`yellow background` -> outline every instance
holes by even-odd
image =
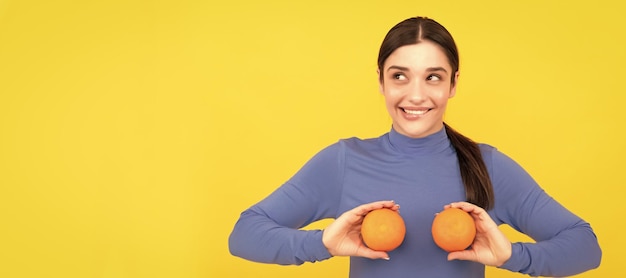
[[[600,268],[578,277],[624,277],[624,178],[626,94],[622,85],[625,73],[624,6],[617,1],[527,1],[523,4],[504,1],[255,1],[26,1],[0,1],[0,277],[348,277],[346,257],[298,267],[257,264],[230,256],[226,240],[240,212],[274,190],[320,149],[346,136],[371,137],[387,132],[391,126],[376,84],[376,54],[387,29],[409,16],[424,15],[437,19],[453,33],[461,51],[461,77],[457,95],[451,102],[445,119],[460,131],[477,140],[494,145],[521,163],[549,193],[593,225],[605,254]],[[487,277],[523,277],[489,267]],[[526,238],[502,227],[513,241]]]

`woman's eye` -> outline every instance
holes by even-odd
[[[441,79],[441,77],[437,75],[429,75],[427,78],[427,80],[432,81],[440,81]]]
[[[393,75],[393,79],[398,80],[406,80],[406,76],[404,74],[400,73],[397,73]]]

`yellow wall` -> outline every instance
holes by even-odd
[[[624,6],[616,1],[522,1],[528,4],[507,4],[503,1],[377,1],[345,3],[338,1],[176,1],[0,1],[0,277],[347,277],[347,259],[339,258],[299,267],[285,267],[252,263],[229,255],[226,239],[240,212],[273,191],[317,151],[345,136],[372,137],[388,131],[391,126],[376,86],[376,54],[386,30],[402,19],[419,14],[433,17],[448,27],[458,41],[462,60],[459,90],[449,106],[447,121],[466,135],[498,147],[521,163],[551,195],[593,224],[605,253],[601,267],[579,277],[619,277],[624,275],[623,197],[626,193],[623,167],[626,137],[624,131],[626,94],[621,84],[625,74]],[[489,268],[487,277],[519,277],[523,276]],[[513,240],[525,238],[503,228]]]

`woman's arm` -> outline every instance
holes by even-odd
[[[602,253],[595,235],[589,224],[568,210],[547,194],[538,185],[529,174],[513,160],[492,148],[491,155],[485,157],[491,159],[489,168],[495,191],[495,206],[493,213],[494,218],[531,237],[537,243],[513,243],[509,260],[500,267],[506,269],[535,276],[567,276],[583,272],[598,267],[600,263]]]
[[[322,242],[322,230],[299,230],[304,226],[318,220],[335,216],[341,192],[341,182],[343,174],[343,155],[339,144],[334,144],[323,150],[306,163],[291,179],[263,200],[242,213],[229,238],[229,246],[231,254],[253,261],[265,263],[284,264],[299,264],[327,259],[332,257]]]

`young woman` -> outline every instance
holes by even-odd
[[[485,264],[535,276],[568,276],[598,267],[601,259],[601,251],[596,237],[589,224],[569,211],[545,193],[516,162],[489,145],[478,144],[458,133],[444,123],[443,118],[448,99],[454,96],[459,74],[459,58],[454,40],[445,28],[430,18],[416,17],[402,21],[390,30],[381,45],[378,61],[380,91],[384,95],[387,109],[393,121],[391,130],[379,137],[365,140],[354,138],[341,140],[318,153],[289,180],[269,196],[242,213],[229,239],[230,250],[233,255],[259,262],[281,264],[299,264],[324,260],[334,256],[350,256],[350,277],[484,277]],[[406,236],[401,246],[387,253],[368,249],[362,242],[359,231],[362,220],[369,211],[384,207],[397,210],[402,205],[401,213],[406,225]],[[471,214],[476,224],[477,235],[471,247],[466,250],[448,253],[437,246],[430,235],[434,214],[449,206],[463,209]],[[507,224],[534,239],[534,243],[511,243],[498,228],[499,224]],[[299,230],[306,225],[323,218],[335,218],[325,230]]]

